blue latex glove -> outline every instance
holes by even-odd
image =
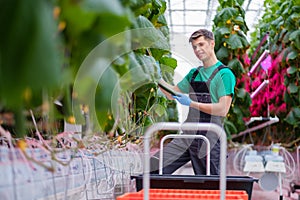
[[[190,106],[191,102],[191,100],[188,96],[181,94],[183,95],[178,96],[180,95],[174,96],[176,95],[172,96],[172,97],[177,100],[177,101],[183,105],[188,106]]]

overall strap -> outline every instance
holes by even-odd
[[[200,72],[199,73],[199,69],[203,67],[204,66],[199,66],[195,71],[193,74],[192,79],[191,77],[191,82],[193,82],[196,77]]]
[[[225,68],[229,68],[224,65],[222,65],[220,66],[214,70],[210,77],[208,79],[206,83],[208,84],[206,85],[210,85],[211,80],[212,80],[219,71]]]

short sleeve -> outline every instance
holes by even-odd
[[[218,91],[217,92],[219,97],[223,96],[227,96],[228,95],[233,96],[234,94],[234,90],[236,83],[236,78],[232,71],[228,68],[224,69],[223,69],[219,71],[222,81],[222,85],[219,85],[217,88]]]
[[[177,84],[178,88],[184,93],[189,93],[190,86],[190,82],[194,73],[194,72],[198,69],[195,68],[191,69],[187,75]]]

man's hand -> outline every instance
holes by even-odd
[[[177,96],[173,95],[172,97],[177,100],[177,101],[183,105],[188,106],[190,106],[191,102],[191,99],[187,96],[183,94],[179,95],[175,95]]]

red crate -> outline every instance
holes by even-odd
[[[190,200],[194,199],[201,200],[215,200],[220,199],[220,191],[218,190],[201,190],[171,189],[149,189],[149,200]],[[248,195],[245,191],[233,190],[228,190],[225,192],[226,196],[226,200],[248,200]],[[143,200],[144,194],[142,189],[141,191],[132,193],[128,193],[121,196],[117,197],[117,200]]]

